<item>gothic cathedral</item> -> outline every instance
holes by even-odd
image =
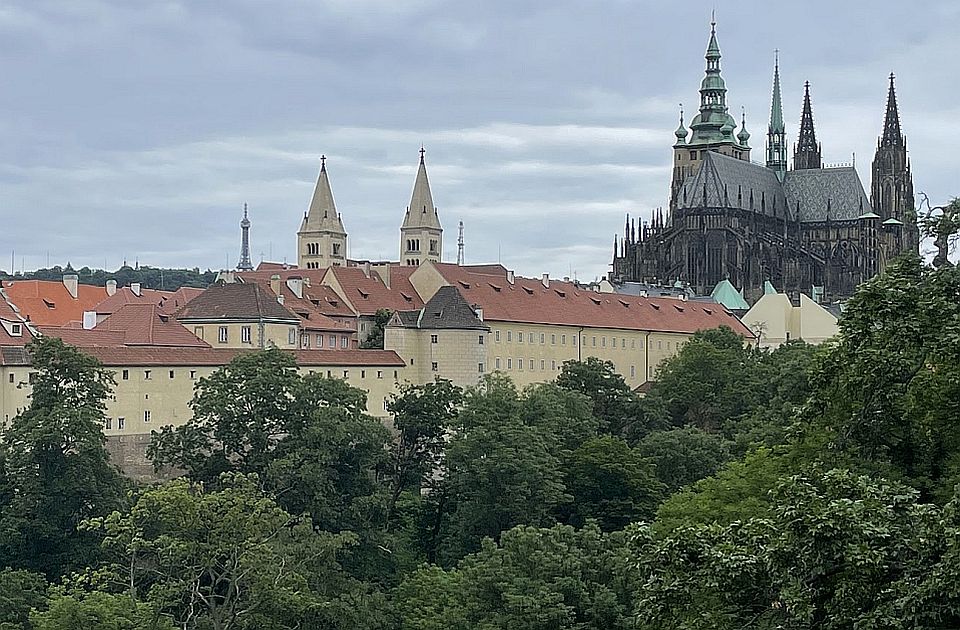
[[[764,166],[750,161],[750,135],[742,118],[739,132],[735,134],[736,122],[728,112],[715,27],[712,23],[704,76],[700,90],[700,110],[686,129],[681,112],[674,153],[669,211],[657,210],[648,224],[627,218],[624,237],[615,239],[611,281],[673,282],[678,280],[689,283],[698,294],[705,294],[726,277],[750,299],[760,295],[765,280],[786,293],[803,292],[824,303],[850,297],[858,284],[882,270],[888,260],[904,250],[917,251],[919,243],[911,171],[898,113],[893,74],[891,74],[884,126],[873,161],[871,195],[869,199],[853,165],[824,166],[814,125],[809,82],[805,88],[799,135],[794,148],[792,168],[788,168],[786,135],[783,120],[778,59],[774,69],[773,90]]]

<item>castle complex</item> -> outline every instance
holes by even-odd
[[[884,125],[873,162],[871,191],[868,197],[853,165],[824,166],[815,130],[809,82],[805,86],[801,123],[791,165],[788,169],[787,142],[782,110],[779,61],[774,66],[773,89],[764,165],[751,162],[750,136],[743,118],[736,134],[737,123],[728,111],[715,27],[712,23],[706,55],[706,71],[700,87],[700,110],[686,129],[682,112],[673,147],[673,170],[668,211],[657,210],[648,224],[628,217],[623,236],[614,240],[612,282],[686,282],[700,295],[727,278],[751,300],[759,296],[766,281],[786,293],[805,293],[824,303],[850,297],[859,283],[880,272],[888,260],[905,250],[917,251],[919,236],[914,209],[913,186],[905,139],[901,131],[893,74],[890,78]]]

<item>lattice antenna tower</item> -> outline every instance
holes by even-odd
[[[464,225],[462,219],[459,223],[458,248],[457,261],[457,266],[462,266],[464,263]]]

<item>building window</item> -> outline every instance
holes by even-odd
[[[592,339],[592,346],[595,347],[597,346],[597,340],[596,336],[593,336]]]
[[[518,340],[518,343],[523,343],[524,339],[524,335],[522,332],[518,332],[517,336]]]
[[[602,338],[601,336],[601,345],[602,347],[606,347],[606,339],[604,335]]]
[[[507,331],[506,340],[507,342],[511,342],[512,338],[512,333],[511,331]]]
[[[495,333],[495,340],[496,342],[500,342],[500,330],[496,330]]]
[[[561,345],[566,345],[566,336],[567,335],[563,334],[561,336]]]
[[[316,346],[319,350],[323,348],[323,335],[321,334],[317,334],[316,337]]]
[[[13,374],[12,372],[8,375],[8,379],[9,383],[13,384],[15,380],[14,372]]]
[[[636,349],[636,340],[632,340],[631,343],[631,349]]]
[[[501,369],[501,358],[499,357],[498,356],[495,360],[495,369],[497,370]]]
[[[249,344],[252,338],[251,331],[251,326],[243,326],[241,329],[241,342]]]
[[[556,343],[556,336],[555,334],[551,334],[551,345],[555,345]]]
[[[551,363],[551,370],[555,371],[557,369],[555,360],[552,360]]]
[[[361,379],[365,379],[365,370],[361,370]]]
[[[336,336],[334,335],[329,335],[328,340],[328,346],[331,348],[336,348]]]
[[[438,252],[438,244],[437,240],[430,239],[430,253],[433,254],[437,254]]]
[[[631,378],[635,378],[635,366],[631,366],[630,369],[630,376]]]
[[[484,345],[484,334],[483,336],[482,334],[478,336],[478,345]]]
[[[228,339],[228,328],[225,326],[220,326],[218,332],[218,343],[227,343]]]
[[[534,343],[534,333],[530,332],[532,333],[529,333],[528,338],[529,343],[532,344]]]
[[[383,377],[383,372],[382,370],[378,370],[377,373],[377,379],[382,379]]]
[[[169,377],[170,379],[174,379],[175,377],[175,371],[173,370],[169,370]]]
[[[190,370],[190,379],[192,380],[196,380],[196,374],[197,376],[196,370]]]
[[[541,344],[545,344],[545,335],[546,334],[542,333],[540,335],[540,342]]]
[[[543,360],[541,359],[540,363],[540,367],[541,371],[545,370],[545,360]]]
[[[484,372],[484,364],[482,363],[478,363],[478,373],[483,374]]]
[[[695,151],[690,151],[689,154],[689,159],[692,160],[696,160],[697,158],[697,152]]]
[[[341,348],[344,349],[348,348],[349,342],[349,337],[347,336],[341,336]]]
[[[524,370],[523,369],[524,361],[522,358],[518,358],[517,363],[517,369],[520,371]]]
[[[349,372],[348,370],[344,370],[343,373],[343,377],[344,379],[348,379],[349,377]]]
[[[150,380],[151,378],[151,370],[145,370],[144,375],[144,380]]]
[[[512,369],[512,360],[511,358],[507,358],[507,368],[508,370]]]
[[[335,256],[340,256],[341,247],[340,243],[332,243],[332,255]]]
[[[431,370],[434,372],[438,371],[438,363],[436,362],[432,362],[431,365]]]
[[[143,414],[144,422],[147,423],[151,422],[151,411],[149,410],[144,410],[144,416]]]
[[[104,418],[104,429],[107,430],[112,430],[112,418],[108,417]]]
[[[22,336],[22,325],[18,323],[11,324],[11,336]]]
[[[297,331],[294,327],[288,330],[288,345],[296,345],[297,337]]]
[[[308,333],[305,333],[301,334],[301,346],[306,349],[309,349],[310,345],[310,336]]]
[[[125,428],[125,418],[123,417],[118,417],[117,420],[117,430],[121,430]]]
[[[124,369],[123,371],[122,369],[122,380],[129,380],[129,371],[128,369]]]
[[[434,334],[432,335],[431,336],[431,344],[437,344],[438,342],[438,335]]]
[[[659,339],[657,343],[658,345],[658,350],[662,350],[662,341],[660,340]]]

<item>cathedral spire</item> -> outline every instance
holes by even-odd
[[[892,72],[889,76],[889,87],[885,117],[883,133],[881,140],[881,144],[887,146],[897,146],[902,143],[903,139],[901,132],[899,116],[894,82],[895,77]]]
[[[804,100],[798,142],[795,146],[794,157],[794,170],[822,168],[821,147],[816,140],[810,95],[810,85],[808,80],[805,84]]]
[[[437,210],[433,203],[432,195],[425,165],[425,149],[421,147],[419,164],[410,203],[405,216],[403,227],[440,227]]]
[[[787,148],[785,134],[785,127],[783,118],[778,51],[776,51],[770,117],[768,128],[766,166],[776,172],[779,179],[783,181],[787,168]]]
[[[236,269],[240,271],[249,271],[254,269],[250,258],[249,239],[249,231],[251,223],[248,217],[248,211],[247,204],[244,202],[244,210],[243,217],[240,223],[242,234],[242,238],[240,259]]]
[[[434,204],[425,164],[425,149],[421,146],[419,163],[410,202],[407,208],[401,228],[400,259],[401,264],[416,266],[428,260],[440,262],[442,251],[442,230],[437,209]]]
[[[346,255],[347,235],[340,216],[336,208],[326,167],[326,156],[321,156],[321,167],[310,204],[298,234],[298,265],[303,268],[316,269],[346,264]]]

